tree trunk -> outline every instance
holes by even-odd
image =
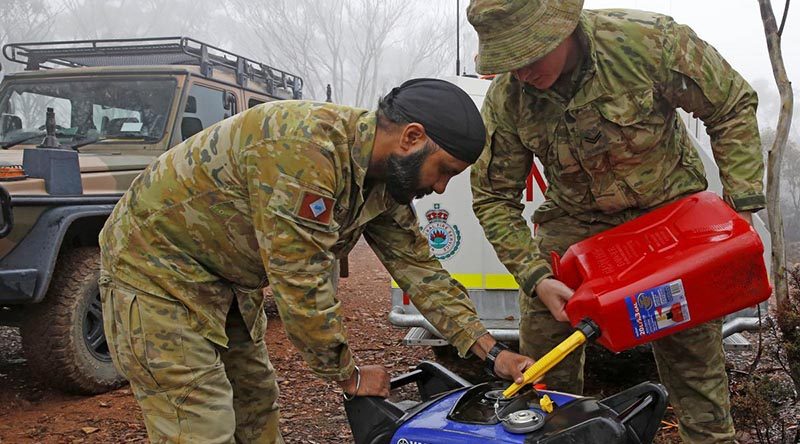
[[[767,207],[769,214],[769,226],[772,243],[772,269],[777,307],[778,324],[782,332],[791,373],[796,387],[800,392],[800,356],[795,356],[800,348],[800,326],[795,311],[799,310],[790,303],[787,279],[786,256],[783,225],[780,202],[780,168],[790,129],[793,109],[793,92],[785,70],[781,48],[781,40],[770,0],[758,0],[766,37],[767,45],[774,75],[781,98],[781,105],[775,139],[768,153],[767,186]]]

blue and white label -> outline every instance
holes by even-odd
[[[690,321],[690,315],[682,281],[679,279],[663,285],[642,291],[636,295],[629,297],[625,300],[635,337],[640,338]]]
[[[318,217],[323,213],[325,212],[327,208],[325,203],[323,199],[321,198],[308,205],[311,210],[314,217]]]

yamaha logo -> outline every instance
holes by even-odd
[[[396,444],[426,444],[420,441],[408,440],[404,438],[401,438],[397,440]]]

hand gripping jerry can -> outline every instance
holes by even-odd
[[[770,296],[771,290],[763,258],[763,245],[756,231],[718,196],[711,192],[701,192],[656,209],[636,219],[601,233],[571,246],[562,258],[554,254],[554,275],[576,292],[565,307],[572,326],[587,318],[600,327],[597,342],[614,352],[622,351],[723,316],[764,301]]]

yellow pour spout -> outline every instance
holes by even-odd
[[[587,335],[579,329],[572,333],[569,337],[537,361],[523,373],[523,381],[521,384],[513,383],[502,393],[504,397],[509,398],[515,394],[526,385],[534,382],[538,380],[549,370],[564,359],[569,354],[577,348],[587,340]]]

